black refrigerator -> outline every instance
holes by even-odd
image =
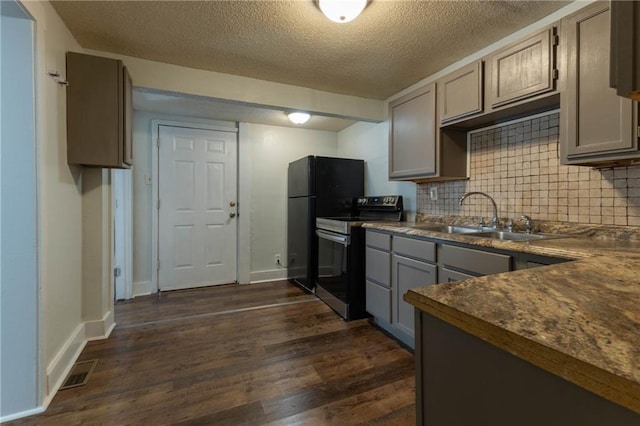
[[[364,161],[360,160],[313,156],[308,156],[288,164],[288,232],[287,269],[288,279],[309,291],[314,291],[318,260],[317,255],[317,237],[315,233],[316,217],[326,217],[349,216],[353,210],[353,198],[364,195]]]

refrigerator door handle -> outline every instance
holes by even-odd
[[[346,235],[335,234],[333,233],[321,230],[316,230],[316,235],[320,238],[324,239],[340,244],[347,247],[350,243],[350,237]]]

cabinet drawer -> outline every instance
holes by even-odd
[[[490,275],[509,271],[511,268],[511,256],[452,246],[442,245],[439,254],[441,264],[471,272],[480,275]]]
[[[366,311],[372,315],[387,322],[391,323],[391,290],[380,286],[368,280],[366,282]]]
[[[367,279],[372,280],[379,284],[390,287],[391,266],[391,254],[371,247],[366,247],[366,275]]]
[[[427,262],[435,262],[436,258],[436,244],[434,243],[414,238],[394,237],[393,244],[393,253]]]
[[[444,267],[440,267],[438,271],[438,283],[446,283],[460,281],[471,278],[474,278],[475,276],[461,272],[451,270]]]
[[[372,231],[367,230],[366,235],[366,242],[367,246],[373,247],[379,249],[387,251],[391,251],[391,235],[378,232]]]

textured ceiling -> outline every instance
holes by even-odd
[[[396,1],[372,0],[359,18],[349,24],[336,24],[326,19],[311,0],[282,1],[56,1],[52,4],[74,36],[84,48],[115,53],[168,63],[374,99],[385,99],[416,82],[523,27],[555,11],[570,2],[538,1]]]

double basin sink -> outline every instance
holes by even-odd
[[[463,234],[466,236],[488,238],[497,240],[512,241],[522,241],[522,242],[553,238],[558,238],[563,237],[563,235],[557,234],[536,234],[504,231],[502,230],[492,230],[456,226],[431,224],[432,225],[415,225],[414,228],[434,232],[440,232],[450,234]]]

